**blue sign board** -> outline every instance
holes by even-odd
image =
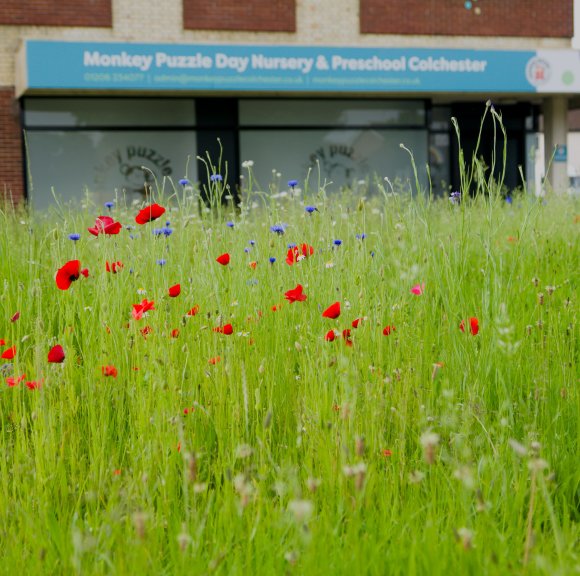
[[[490,51],[441,49],[365,48],[235,45],[96,43],[28,40],[24,43],[25,79],[19,91],[57,89],[83,90],[212,91],[258,92],[397,92],[401,93],[428,92],[537,92],[537,87],[530,76],[529,64],[537,54],[531,51]]]

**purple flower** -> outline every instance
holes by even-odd
[[[316,207],[315,206],[307,205],[309,206],[305,206],[305,211],[308,213],[313,213],[314,211],[318,211]]]
[[[234,228],[234,224],[235,225],[233,221],[228,221],[227,223],[226,221],[226,226],[230,228]]]
[[[288,186],[293,189],[298,185],[298,180],[289,180],[288,182]]]
[[[360,233],[362,234],[356,234],[356,239],[363,240],[366,238],[366,234],[364,233]]]
[[[77,233],[70,233],[68,237],[69,239],[75,242],[79,240],[81,236]]]
[[[284,224],[277,224],[270,227],[271,232],[275,233],[279,235],[283,235],[285,233],[286,225]]]
[[[185,178],[179,180],[179,184],[184,187],[190,184],[189,180]]]
[[[113,202],[109,201],[107,202],[105,202],[104,205],[107,209],[111,210],[113,208],[114,204]]]
[[[459,191],[454,191],[450,193],[449,199],[452,204],[460,204],[461,200],[461,192]]]
[[[210,177],[210,181],[213,182],[219,182],[223,181],[223,179],[222,175],[218,174],[212,174]]]
[[[160,266],[164,266],[166,264],[166,260],[164,259],[159,259],[155,262]]]

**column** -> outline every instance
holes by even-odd
[[[558,95],[546,98],[543,103],[544,129],[545,155],[545,166],[548,171],[545,177],[549,183],[548,189],[552,189],[557,193],[565,193],[569,186],[569,181],[567,171],[567,161],[568,157],[567,146],[567,140],[568,128],[567,124],[568,102],[566,97]]]

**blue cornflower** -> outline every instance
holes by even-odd
[[[505,199],[506,203],[511,205],[513,201],[512,197],[511,196],[507,196]]]
[[[75,241],[75,242],[79,240],[81,236],[77,233],[70,233],[68,237],[70,240]]]
[[[163,234],[167,237],[171,235],[173,233],[173,229],[171,228],[168,225],[161,229]],[[167,224],[169,224],[168,222]]]
[[[114,204],[113,202],[109,201],[104,203],[104,206],[110,210],[113,208]]]
[[[160,266],[162,266],[166,264],[166,260],[164,259],[159,259],[155,262]]]
[[[223,179],[222,175],[218,174],[212,174],[210,177],[210,181],[213,182],[219,182],[223,181]]]
[[[278,224],[271,226],[270,229],[273,233],[275,233],[279,235],[283,235],[285,233],[286,225],[284,224]]]
[[[375,254],[374,250],[373,252],[372,250],[370,253],[370,256],[374,258]]]
[[[157,229],[153,229],[153,235],[155,236],[159,236],[163,234],[163,228],[155,228]]]
[[[339,246],[342,245],[342,240],[338,239],[335,239],[333,242],[333,243],[335,246]]]
[[[250,248],[246,247],[245,249],[244,247],[244,251],[245,253],[249,253],[250,252]]]
[[[362,234],[356,234],[356,239],[363,240],[366,238],[366,234],[364,233],[360,233]]]
[[[296,247],[298,245],[295,243],[289,243],[287,246],[288,249],[292,249]]]
[[[288,186],[293,189],[298,185],[298,180],[289,180],[288,182]]]
[[[309,213],[313,213],[314,211],[318,211],[316,207],[315,206],[307,205],[309,206],[305,206],[305,211]]]
[[[452,204],[459,204],[461,201],[461,192],[459,191],[454,191],[450,193],[449,199]]]
[[[253,246],[256,244],[255,240],[250,240],[249,243],[252,247]]]
[[[270,257],[269,260],[270,263],[273,264],[276,262],[276,258],[274,257]]]
[[[179,184],[184,187],[190,184],[190,181],[188,179],[184,178],[179,180]]]
[[[227,223],[226,221],[226,226],[230,228],[233,228],[234,226],[234,222],[232,221],[228,221]]]

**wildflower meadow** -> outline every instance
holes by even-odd
[[[538,198],[520,190],[506,194],[499,181],[466,171],[463,189],[439,199],[381,179],[361,184],[356,194],[318,182],[292,180],[268,191],[252,184],[252,162],[245,162],[244,186],[233,203],[219,168],[208,163],[208,182],[200,189],[186,179],[157,186],[137,205],[118,193],[105,205],[61,206],[41,215],[8,206],[0,211],[0,454],[0,572],[4,574],[410,574],[579,574],[580,502],[577,294],[579,199],[553,194]]]

